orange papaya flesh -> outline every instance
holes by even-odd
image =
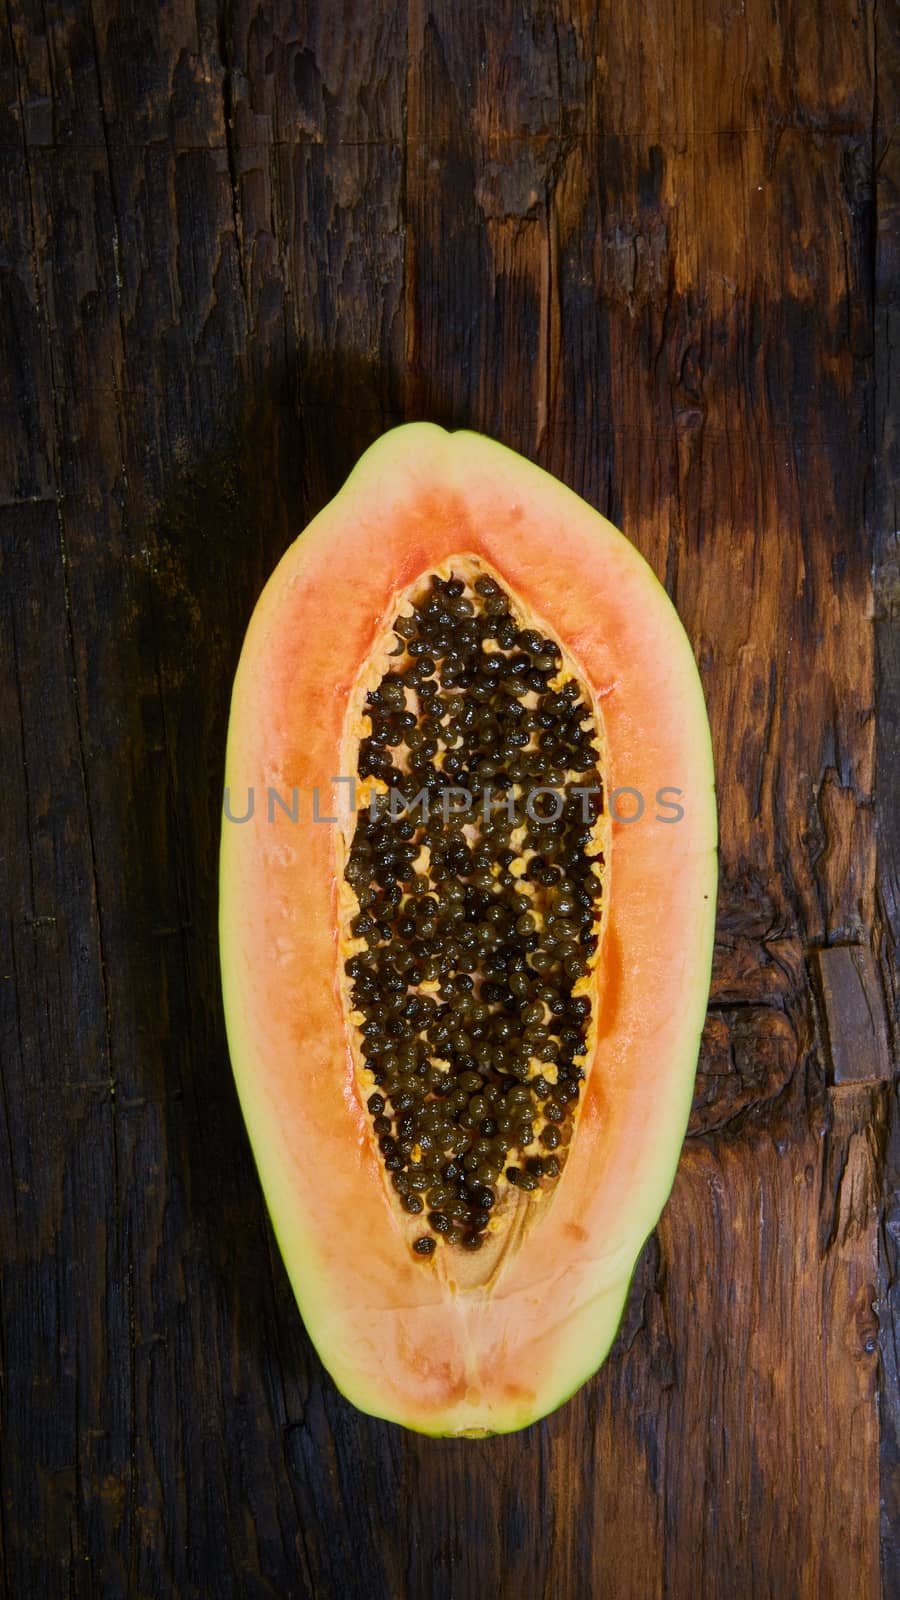
[[[716,824],[709,728],[693,655],[674,608],[644,559],[607,521],[551,476],[486,438],[412,423],[387,434],[365,454],[343,488],[286,553],[256,606],[236,675],[228,739],[220,885],[221,964],[229,1044],[239,1095],[277,1237],[308,1332],[340,1389],[361,1409],[428,1433],[473,1435],[522,1428],[559,1405],[602,1363],[616,1331],[636,1258],[670,1191],[687,1119],[709,981],[716,884]],[[436,1108],[435,1089],[461,1062],[438,1030],[458,972],[412,973],[408,997],[428,995],[437,1040],[418,1029],[420,1087],[401,1137],[384,1151],[404,1114],[381,1092],[416,1064],[396,1065],[383,991],[365,987],[375,961],[379,983],[402,943],[396,917],[412,916],[410,871],[437,902],[437,943],[449,872],[434,883],[422,829],[411,810],[394,928],[368,927],[360,893],[379,909],[385,894],[358,864],[392,801],[380,771],[414,778],[407,751],[371,742],[389,718],[378,687],[415,663],[402,651],[434,586],[454,584],[477,610],[480,577],[507,599],[517,635],[533,635],[544,683],[520,698],[526,717],[566,685],[583,715],[568,747],[581,771],[563,770],[558,747],[530,775],[570,791],[575,782],[600,789],[578,844],[564,840],[563,868],[593,892],[592,921],[566,975],[552,965],[554,888],[536,883],[538,835],[521,811],[526,779],[511,786],[522,825],[499,839],[506,854],[459,873],[456,882],[494,909],[506,959],[514,945],[534,992],[586,999],[560,1052],[546,1005],[537,1051],[513,1025],[497,1057],[476,1057],[491,1127],[499,1094],[520,1078],[531,1124],[513,1121],[507,1155],[482,1149],[480,1178],[465,1170],[445,1183],[446,1160],[462,1162],[484,1119]],[[457,851],[484,843],[484,814],[470,794],[469,810],[455,821]],[[424,770],[466,745],[432,728]],[[521,944],[551,945],[549,982],[543,989]],[[432,1168],[445,1210],[429,1206],[422,1168]],[[477,1004],[486,982],[478,954],[467,962]],[[445,776],[457,790],[472,773],[453,759]],[[429,1139],[444,1143],[449,1126],[456,1145],[428,1156]],[[513,1001],[505,980],[489,1018]],[[441,701],[457,691],[436,665]],[[393,712],[418,698],[392,689]],[[483,1188],[492,1190],[489,1212],[477,1204]],[[479,1044],[463,1028],[464,1055]],[[535,727],[523,755],[540,747]]]

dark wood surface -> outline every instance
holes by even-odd
[[[900,1595],[900,1121],[891,1066],[897,1035],[900,835],[891,783],[900,765],[900,557],[896,500],[897,289],[896,20],[885,0],[593,3],[589,0],[347,0],[260,4],[203,0],[7,0],[0,36],[0,648],[2,959],[0,963],[0,1592],[5,1600],[68,1597],[508,1597],[623,1600]],[[667,583],[695,644],[710,707],[721,796],[722,888],[713,990],[690,1133],[671,1202],[642,1260],[618,1343],[604,1370],[567,1407],[519,1437],[429,1441],[357,1414],[335,1391],[309,1345],[274,1248],[228,1068],[218,987],[216,858],[229,685],[254,597],[286,544],[383,428],[413,416],[483,429],[550,467],[627,530]]]

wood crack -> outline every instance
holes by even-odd
[[[230,0],[226,0],[219,26],[219,46],[223,69],[222,87],[226,153],[231,197],[231,206],[238,274],[248,325],[252,327],[251,303],[245,267],[243,229],[239,187],[240,181],[234,123],[235,112],[233,86],[233,71],[231,41],[233,19]]]

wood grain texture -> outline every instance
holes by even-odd
[[[897,775],[900,770],[900,507],[897,502],[900,479],[900,145],[896,136],[900,103],[900,34],[896,12],[879,15],[876,38],[876,101],[873,122],[873,155],[875,176],[874,345],[873,417],[875,454],[870,495],[870,520],[874,535],[875,625],[878,666],[878,732],[876,806],[881,918],[880,958],[896,1050],[900,1045],[900,812],[896,802]],[[878,1306],[881,1325],[881,1454],[883,1595],[888,1600],[900,1598],[900,1110],[895,1084],[888,1102]]]
[[[871,948],[863,945],[831,945],[816,951],[823,1004],[827,1052],[826,1072],[832,1086],[888,1081],[893,1075],[884,993],[878,964]]]
[[[258,3],[254,0],[7,0],[0,32],[0,736],[5,762],[0,1030],[0,1596],[141,1597],[603,1596],[609,1600],[897,1595],[900,1566],[900,1118],[884,1052],[897,1048],[900,843],[893,785],[900,760],[897,514],[897,33],[887,6],[866,3],[532,0]],[[273,1244],[227,1067],[216,958],[216,860],[229,684],[252,603],[283,548],[385,426],[413,416],[483,429],[550,467],[627,530],[667,584],[694,642],[710,707],[721,800],[722,887],[713,989],[689,1137],[670,1204],[642,1259],[614,1355],[564,1410],[521,1436],[475,1442],[423,1440],[357,1414],[336,1393],[307,1342]],[[877,1017],[877,1072],[834,1073],[834,1038],[854,1056],[845,1007],[819,980],[852,947]]]

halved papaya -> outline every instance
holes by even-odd
[[[221,958],[228,1037],[238,1091],[276,1233],[305,1324],[336,1384],[361,1409],[431,1434],[473,1434],[520,1429],[559,1405],[600,1365],[616,1332],[636,1258],[669,1193],[686,1124],[709,983],[716,884],[716,825],[709,727],[693,654],[672,604],[642,556],[603,517],[545,472],[484,437],[415,423],[390,431],[364,455],[344,487],[285,554],[254,610],[236,677],[229,728],[221,857]]]

